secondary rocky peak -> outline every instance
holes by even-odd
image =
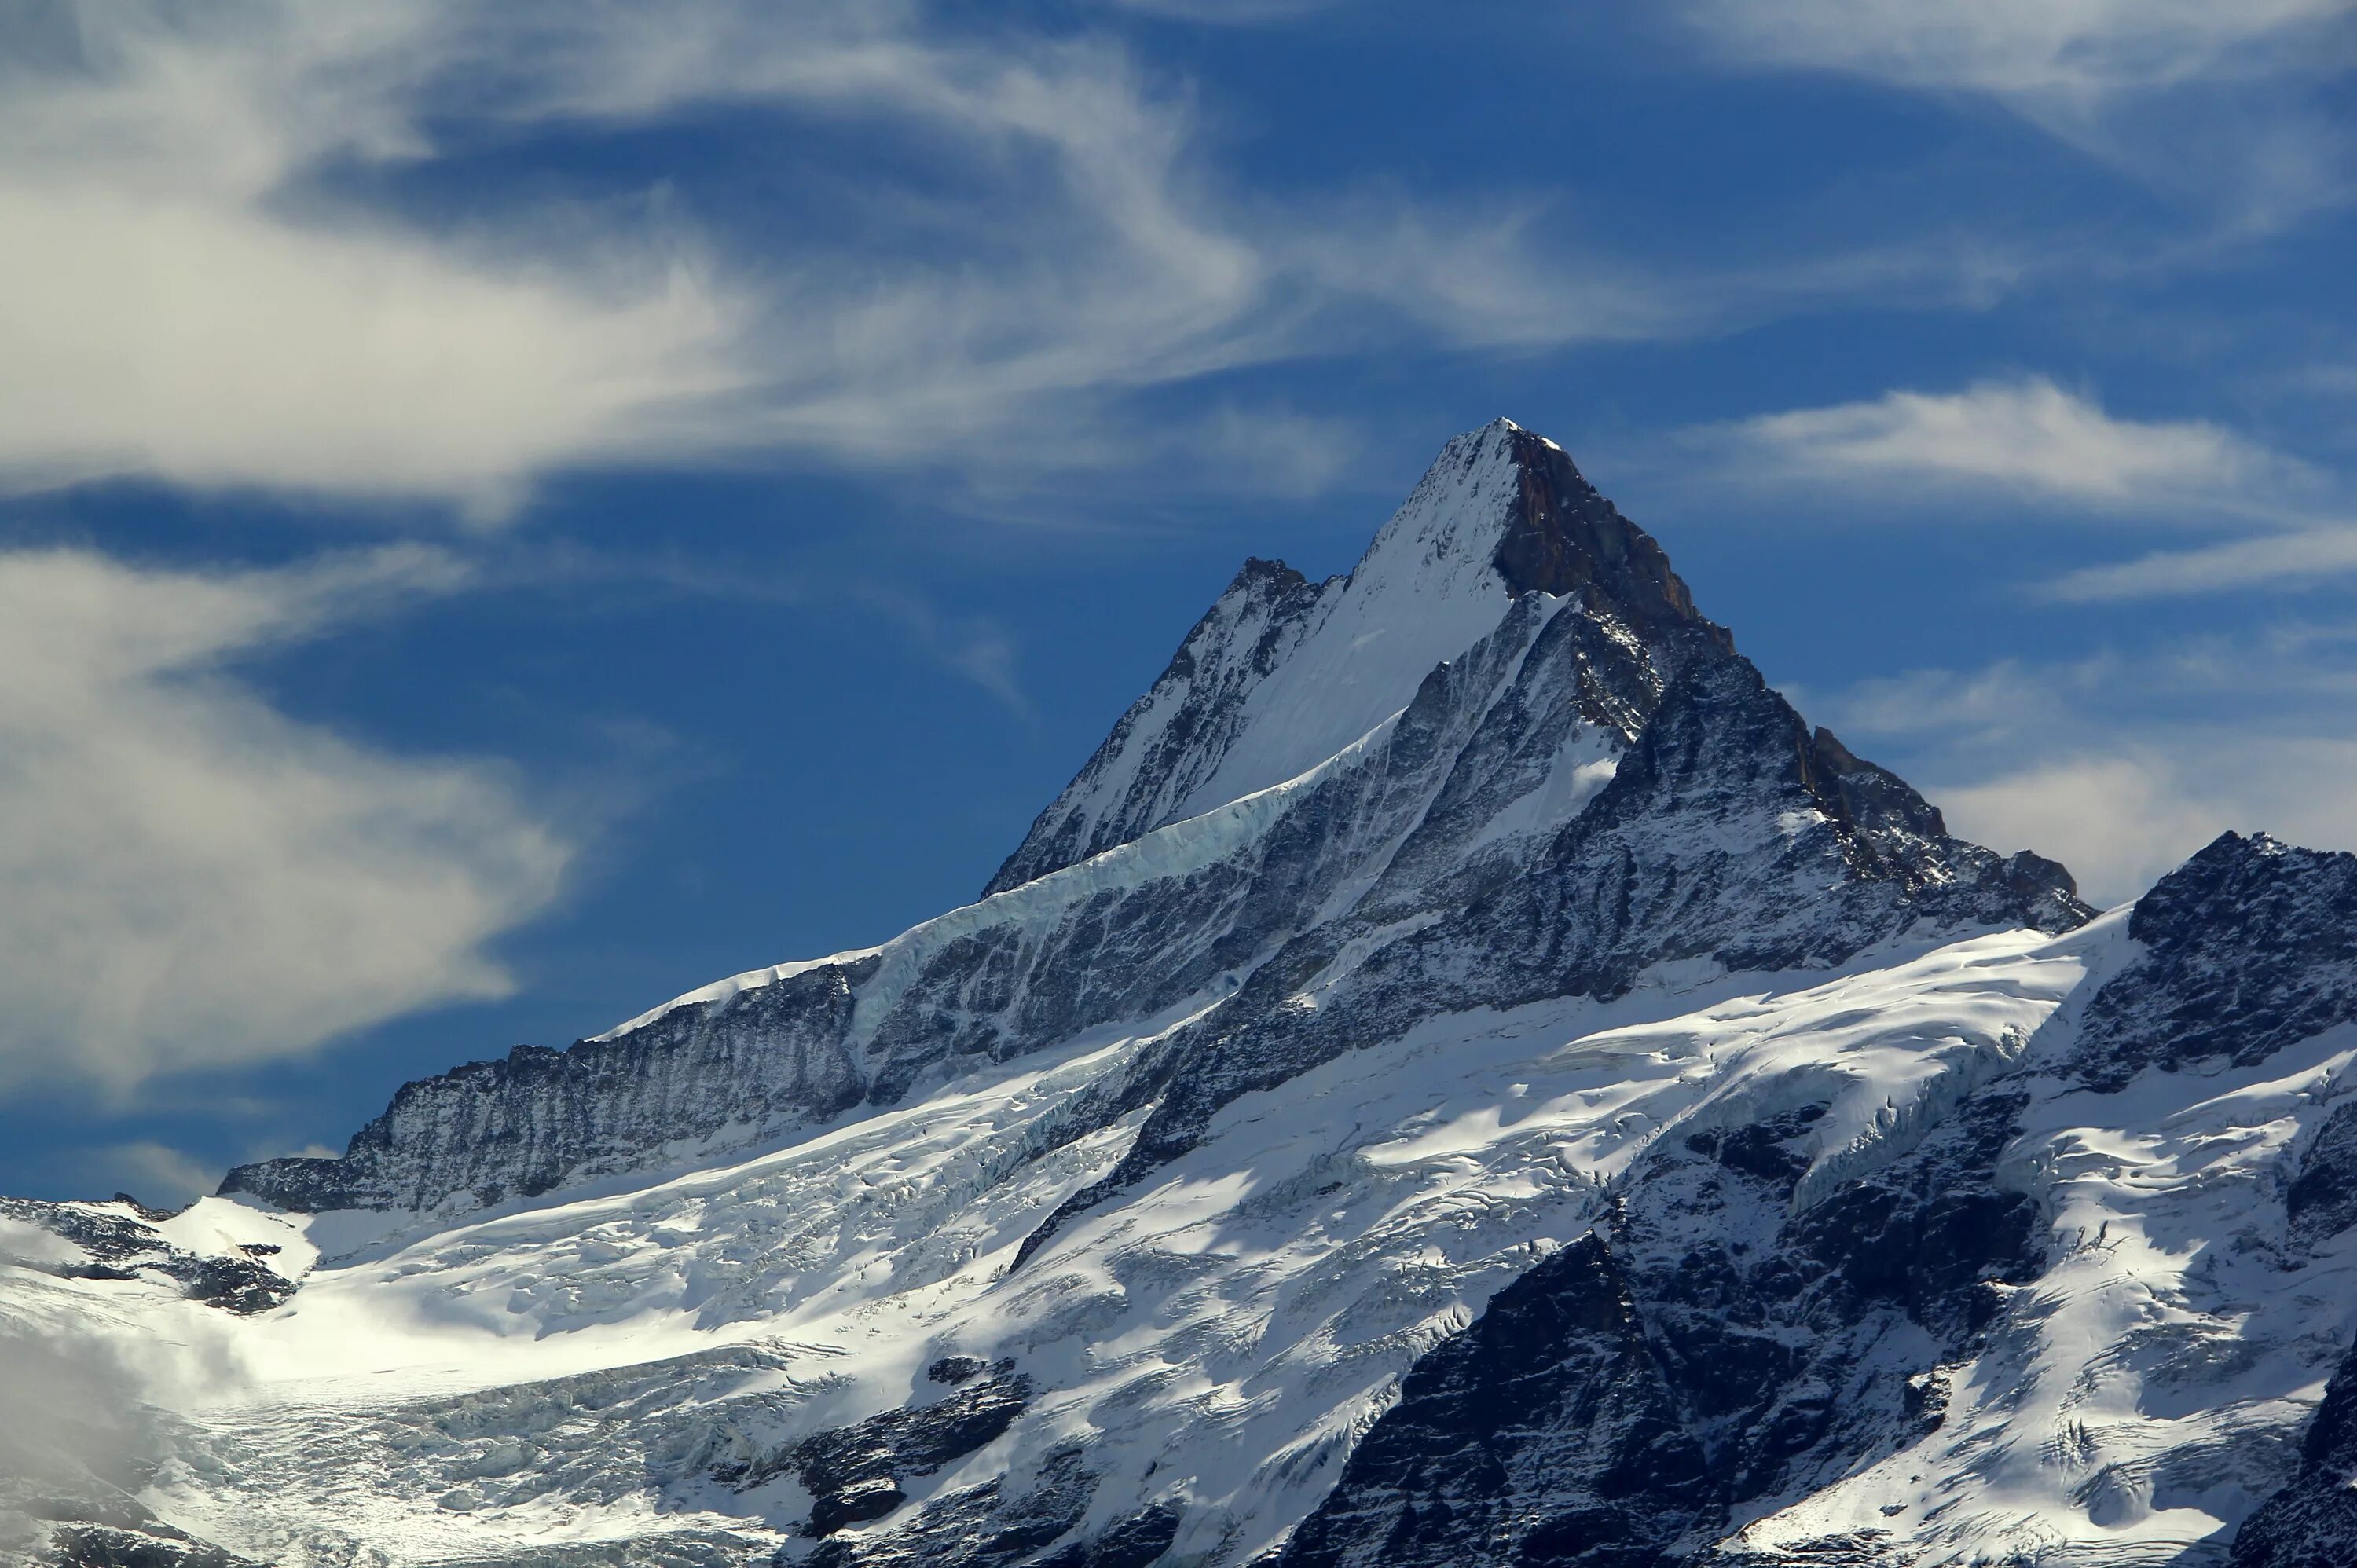
[[[2137,901],[2127,928],[2144,955],[2100,990],[2089,1003],[2081,1028],[2082,1070],[2096,1087],[2117,1090],[2147,1065],[2170,1069],[2217,1058],[2249,1067],[2287,1045],[2357,1017],[2357,854],[2296,848],[2261,832],[2248,837],[2229,831],[2158,882]]]

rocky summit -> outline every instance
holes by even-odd
[[[244,1165],[188,1209],[0,1201],[0,1305],[23,1380],[55,1389],[56,1431],[0,1434],[0,1555],[74,1564],[792,1564],[1077,1568],[1463,1564],[2347,1568],[2357,1560],[2357,859],[2228,833],[2127,907],[2098,914],[2052,859],[1962,841],[1914,789],[1802,718],[1697,607],[1663,552],[1550,443],[1503,420],[1453,440],[1347,576],[1250,560],[973,903],[872,949],[735,975],[564,1050],[527,1047],[404,1087],[340,1154]]]

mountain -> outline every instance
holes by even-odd
[[[1696,607],[1663,552],[1547,441],[1502,421],[1451,441],[1350,575],[1323,581],[1250,561],[974,903],[869,950],[736,975],[561,1052],[528,1047],[404,1087],[340,1155],[248,1165],[179,1214],[114,1204],[0,1204],[0,1307],[60,1441],[0,1439],[23,1553],[74,1563],[1055,1564],[1566,1563],[1571,1565],[2349,1563],[2351,1282],[2357,1206],[2357,860],[2229,833],[2129,907],[2097,916],[2053,861],[1961,842],[1913,789],[1803,720]]]

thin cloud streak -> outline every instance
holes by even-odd
[[[1918,87],[1971,90],[2003,95],[2060,94],[2081,100],[2162,88],[2207,78],[2269,76],[2305,68],[2317,28],[2352,14],[2348,0],[2252,0],[2230,5],[2205,0],[1981,0],[1977,4],[1925,5],[1913,0],[1801,0],[1771,7],[1733,0],[1695,0],[1686,7],[1693,24],[1727,57],[1778,66],[1834,70]]]
[[[1857,491],[1898,510],[1989,512],[1991,496],[2048,517],[2112,527],[2239,528],[2247,536],[2068,571],[2030,586],[2038,597],[2072,604],[2156,598],[2232,589],[2299,587],[2357,571],[2357,528],[2332,511],[2345,488],[2332,473],[2206,419],[2146,421],[2122,417],[2042,376],[2027,376],[1943,393],[1896,389],[1874,399],[1761,415],[1683,433],[1673,446],[1701,456],[1703,476],[1721,483]]]
[[[1690,433],[1686,442],[1696,450],[1716,451],[1722,471],[1747,478],[1876,488],[1995,487],[2018,496],[2109,513],[2212,512],[2278,514],[2292,498],[2321,489],[2326,481],[2308,466],[2206,420],[2141,421],[2114,416],[2093,401],[2035,374],[1943,393],[1895,389],[1876,399],[1768,414]]]
[[[2041,589],[2047,597],[2072,603],[2115,602],[2184,596],[2227,590],[2311,588],[2357,572],[2357,526],[2343,524],[2235,541],[2190,550],[2158,552],[2124,563],[2080,569],[2061,575]]]

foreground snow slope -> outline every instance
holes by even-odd
[[[1049,1126],[1071,1093],[1149,1042],[1125,1035],[973,1079],[765,1156],[649,1187],[479,1219],[394,1243],[338,1237],[342,1215],[302,1221],[329,1250],[287,1307],[207,1329],[243,1375],[191,1412],[203,1434],[175,1455],[156,1490],[169,1516],[250,1555],[328,1550],[344,1535],[404,1562],[532,1552],[551,1541],[768,1526],[784,1541],[810,1505],[790,1484],[732,1492],[716,1475],[813,1433],[925,1398],[924,1368],[948,1355],[1013,1360],[1041,1390],[1003,1434],[929,1477],[902,1479],[916,1501],[992,1481],[1017,1490],[1065,1444],[1082,1444],[1095,1481],[1075,1528],[1110,1525],[1159,1500],[1178,1515],[1178,1558],[1250,1559],[1311,1509],[1399,1377],[1511,1278],[1610,1215],[1609,1186],[1662,1137],[1829,1101],[1815,1135],[1829,1172],[1871,1161],[1921,1111],[1998,1069],[2084,970],[2084,946],[2013,935],[1953,945],[1849,977],[1779,984],[1663,976],[1613,1004],[1572,1003],[1451,1017],[1233,1103],[1200,1144],[1117,1208],[1092,1214],[1010,1275],[1014,1246],[1078,1185],[1111,1168],[1134,1124],[1057,1146]],[[184,1219],[280,1225],[231,1199],[208,1199]]]
[[[1048,1210],[1118,1160],[1132,1125],[1060,1144],[1051,1124],[1074,1093],[1152,1042],[1115,1031],[736,1165],[382,1240],[342,1214],[288,1219],[212,1198],[170,1224],[234,1236],[299,1231],[328,1249],[288,1305],[240,1320],[151,1288],[137,1306],[235,1371],[197,1398],[145,1496],[167,1519],[251,1556],[297,1562],[555,1561],[558,1548],[730,1562],[801,1550],[816,1498],[778,1457],[811,1435],[958,1396],[925,1371],[948,1357],[1003,1365],[1027,1383],[1004,1423],[924,1473],[894,1472],[899,1508],[826,1543],[844,1561],[974,1561],[975,1517],[1039,1517],[1084,1540],[1163,1509],[1169,1562],[1248,1562],[1313,1517],[1302,1561],[1462,1560],[1464,1518],[1566,1512],[1601,1466],[1564,1444],[1508,1509],[1460,1477],[1390,1477],[1353,1551],[1349,1524],[1372,1511],[1351,1450],[1437,1348],[1457,1344],[1493,1294],[1571,1242],[1599,1237],[1663,1357],[1728,1354],[1688,1316],[1722,1315],[1738,1294],[1721,1276],[1804,1253],[1784,1230],[1840,1213],[1824,1272],[1920,1265],[1839,1206],[1879,1177],[1926,1160],[1947,1199],[1981,1182],[2019,1221],[1947,1279],[1853,1290],[1833,1313],[1741,1326],[1812,1361],[1755,1412],[1725,1368],[1716,1373],[1741,1421],[1684,1420],[1674,1436],[1766,1474],[1746,1507],[1717,1513],[1695,1488],[1694,1547],[1726,1538],[1774,1562],[1829,1538],[1881,1543],[1860,1562],[2178,1562],[2291,1478],[2300,1423],[2345,1348],[2352,1294],[2347,1237],[2290,1260],[2266,1211],[2289,1144],[2349,1081],[2357,1033],[2339,1027],[2250,1068],[2146,1075],[2117,1095],[2081,1085],[2070,1002],[2136,955],[2118,915],[2060,940],[2022,932],[1868,955],[1835,977],[1653,975],[1621,999],[1453,1015],[1232,1103],[1194,1149],[1008,1273],[1013,1249]],[[1398,1514],[1437,1489],[1460,1522],[1421,1554],[1398,1541]],[[1478,1410],[1437,1418],[1426,1401],[1424,1455],[1479,1434]],[[119,1313],[121,1285],[47,1282]],[[1994,1104],[2009,1117],[1993,1156],[1976,1120]],[[1626,1495],[1655,1520],[1681,1493]],[[1571,1448],[1611,1435],[1590,1413]],[[1591,1390],[1642,1383],[1617,1367]]]
[[[1044,1564],[1931,1563],[2330,1562],[2357,1422],[2309,1418],[2347,1351],[2357,1166],[2357,861],[2229,834],[2129,908],[2094,920],[2051,861],[1963,843],[1907,785],[1803,722],[1693,604],[1663,555],[1548,444],[1503,422],[1452,442],[1352,575],[1313,586],[1280,566],[1250,564],[977,902],[870,950],[731,977],[565,1051],[529,1049],[405,1087],[340,1156],[248,1165],[188,1211],[0,1202],[0,1331],[48,1424],[0,1440],[0,1548],[77,1563]]]

